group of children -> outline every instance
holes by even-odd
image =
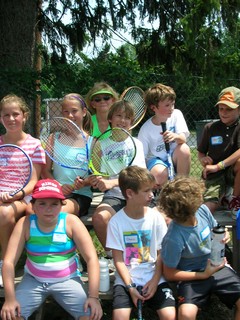
[[[184,319],[196,319],[197,312],[207,301],[212,291],[230,308],[236,306],[235,319],[240,319],[240,279],[226,262],[218,266],[212,266],[209,260],[211,248],[211,230],[217,223],[213,215],[220,201],[229,200],[223,193],[234,185],[229,205],[235,212],[240,203],[237,183],[238,171],[238,146],[240,90],[234,87],[226,88],[221,92],[217,103],[220,120],[205,127],[202,141],[198,147],[199,158],[203,168],[203,177],[206,181],[206,192],[202,181],[189,178],[191,159],[190,149],[186,142],[189,132],[181,111],[174,108],[176,94],[172,88],[158,83],[146,91],[145,100],[148,107],[154,114],[140,129],[138,139],[134,138],[137,148],[137,154],[132,165],[110,179],[93,175],[81,179],[81,170],[63,169],[46,157],[39,141],[22,131],[29,112],[23,100],[13,94],[3,98],[0,104],[0,119],[6,130],[5,134],[0,137],[0,144],[11,143],[20,146],[31,156],[33,163],[33,176],[23,191],[7,199],[0,195],[1,254],[4,259],[2,270],[5,292],[5,302],[1,311],[2,319],[27,319],[50,294],[76,319],[101,319],[102,311],[98,296],[99,280],[99,265],[95,248],[87,230],[78,217],[86,214],[91,203],[93,187],[105,193],[93,216],[93,227],[108,256],[112,256],[116,270],[113,294],[113,320],[130,319],[131,310],[139,299],[155,310],[159,318],[165,320]],[[131,104],[118,99],[117,93],[107,83],[97,83],[89,92],[86,99],[76,93],[67,94],[62,100],[62,115],[71,120],[83,130],[88,138],[90,148],[91,140],[113,126],[129,130],[134,120],[134,112]],[[14,291],[14,268],[25,247],[27,254],[24,278]],[[77,249],[87,263],[89,282],[89,293],[85,294],[78,270]],[[168,181],[168,165],[164,143],[169,143],[176,174],[174,181]],[[151,208],[154,190],[161,189],[156,208]],[[177,303],[168,281],[178,282]],[[227,230],[223,242],[230,241]],[[25,299],[30,290],[32,294],[31,299]],[[142,286],[142,292],[138,293],[137,286]],[[166,123],[166,132],[162,126],[162,122]],[[25,216],[25,212],[36,213]],[[168,226],[165,221],[171,221]]]

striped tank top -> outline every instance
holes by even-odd
[[[25,272],[28,273],[34,277],[40,282],[51,283],[61,282],[74,277],[80,276],[80,272],[78,270],[79,262],[75,244],[67,235],[66,230],[66,221],[67,213],[60,212],[57,225],[53,231],[49,233],[44,233],[38,228],[37,221],[37,216],[34,214],[29,216],[30,222],[30,234],[29,239],[26,243],[25,247],[27,252],[27,257],[25,267]]]

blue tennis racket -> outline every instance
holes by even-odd
[[[40,140],[43,147],[48,157],[53,161],[59,165],[66,168],[73,169],[78,169],[84,172],[78,175],[85,175],[88,171],[89,152],[88,149],[88,140],[84,132],[72,121],[67,118],[61,117],[56,117],[44,122],[41,129],[40,134]]]
[[[32,163],[31,159],[27,153],[20,147],[12,144],[5,144],[0,146],[0,193],[8,193],[13,196],[23,189],[28,183],[31,177],[32,173]]]

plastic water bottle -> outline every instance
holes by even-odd
[[[217,225],[219,226],[213,228],[212,233],[211,252],[210,258],[211,260],[212,265],[217,266],[221,264],[224,260],[225,252],[225,245],[222,241],[222,240],[224,237],[225,232],[225,228],[220,225]]]
[[[110,287],[110,280],[108,264],[108,260],[102,257],[99,261],[100,267],[100,286],[99,291],[101,292],[105,292],[109,291]]]

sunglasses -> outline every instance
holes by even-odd
[[[103,101],[107,101],[111,99],[111,97],[109,96],[105,96],[102,98],[94,98],[93,101],[98,102]]]

